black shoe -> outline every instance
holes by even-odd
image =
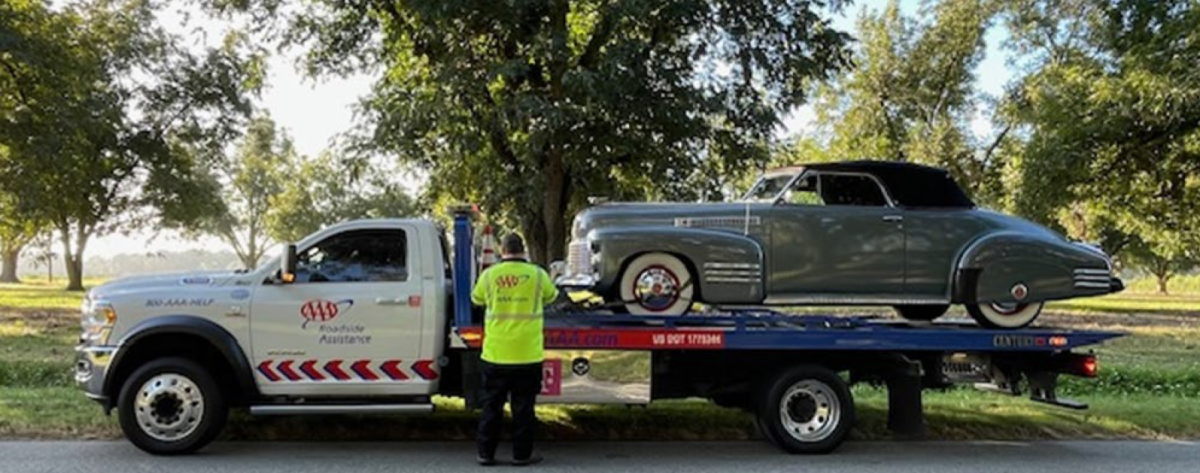
[[[514,466],[527,466],[537,464],[543,461],[544,457],[536,453],[525,459],[513,459],[511,463]]]
[[[491,466],[496,465],[496,461],[494,457],[490,457],[479,455],[477,458],[477,463],[482,466]]]

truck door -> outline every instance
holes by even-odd
[[[427,394],[433,388],[432,376],[428,376],[430,360],[420,360],[423,316],[422,283],[418,239],[413,227],[402,225],[383,229],[376,227],[344,230],[326,235],[311,244],[297,249],[296,279],[290,284],[265,282],[254,294],[250,314],[255,375],[262,392],[269,395],[301,394],[308,396]]]

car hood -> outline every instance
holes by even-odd
[[[639,203],[622,202],[603,204],[586,209],[576,216],[572,231],[574,237],[581,237],[591,230],[601,227],[635,225],[639,226],[656,225],[674,225],[677,218],[690,217],[743,216],[748,213],[757,214],[770,207],[770,204],[750,202],[686,203]]]

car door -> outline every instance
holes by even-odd
[[[250,315],[255,374],[262,392],[269,395],[303,394],[308,395],[395,395],[428,393],[432,383],[413,369],[422,347],[422,277],[416,234],[411,226],[398,225],[393,228],[351,228],[329,234],[306,247],[298,248],[294,282],[286,284],[268,280],[254,292]]]
[[[792,300],[796,302],[821,302],[808,300],[815,297],[836,299],[828,302],[849,302],[864,298],[876,299],[900,297],[904,294],[905,255],[903,213],[892,206],[883,189],[875,178],[867,174],[834,172],[818,172],[810,170],[799,178],[771,211],[770,272],[768,279],[768,301],[782,303]]]

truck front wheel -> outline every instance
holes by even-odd
[[[189,359],[172,357],[153,360],[139,368],[125,380],[119,396],[118,415],[121,428],[128,439],[137,447],[152,454],[167,455],[191,453],[203,447],[216,438],[225,423],[228,414],[223,395],[213,377],[200,365]]]
[[[829,453],[844,441],[855,421],[855,408],[847,383],[834,372],[823,367],[812,365],[802,365],[784,371],[764,385],[760,393],[762,397],[758,403],[757,422],[768,440],[790,453]]]

